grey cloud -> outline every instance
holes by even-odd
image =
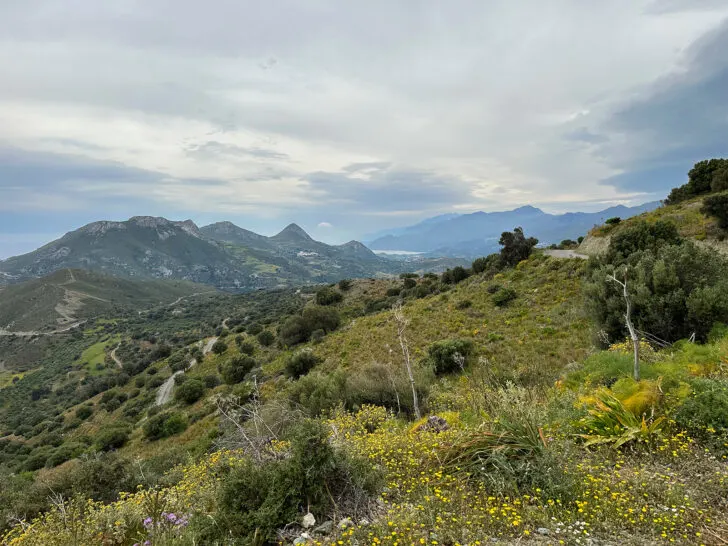
[[[189,145],[186,149],[186,153],[192,157],[197,157],[205,159],[216,156],[227,156],[243,158],[252,158],[285,161],[291,158],[287,154],[264,148],[256,147],[245,147],[213,141],[208,141],[202,144]]]
[[[659,79],[646,89],[641,96],[619,109],[601,129],[617,136],[602,147],[600,153],[624,173],[607,179],[602,182],[626,190],[650,190],[664,193],[676,185],[684,182],[685,175],[693,163],[706,158],[728,156],[728,54],[728,18],[720,26],[693,45],[687,52],[680,72]]]
[[[584,127],[570,131],[563,136],[568,140],[578,141],[590,144],[601,144],[606,142],[609,140],[607,136],[595,133]]]
[[[313,172],[304,177],[312,193],[325,204],[337,204],[358,212],[427,211],[449,209],[454,205],[471,202],[472,198],[469,186],[458,178],[441,176],[431,172],[390,168],[383,162],[384,168],[368,167],[366,178],[351,176],[362,171],[361,166],[344,173],[330,172]]]

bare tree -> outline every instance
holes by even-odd
[[[399,302],[393,306],[393,314],[397,327],[398,336],[403,355],[404,362],[408,375],[412,392],[415,416],[418,421],[421,417],[421,413],[419,407],[418,399],[408,346],[405,334],[409,322],[404,315],[401,302]]]
[[[617,279],[615,274],[608,275],[607,279],[616,283],[622,287],[624,297],[626,304],[625,321],[633,344],[634,356],[633,376],[636,381],[640,381],[639,345],[639,339],[631,319],[631,302],[629,298],[627,283],[627,271],[625,267],[623,282]]]

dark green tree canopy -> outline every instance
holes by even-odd
[[[513,232],[503,232],[498,243],[503,247],[500,252],[501,258],[504,264],[511,266],[515,266],[521,261],[527,259],[538,242],[538,239],[531,237],[526,238],[521,227],[516,227]]]

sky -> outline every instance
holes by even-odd
[[[602,2],[522,0],[418,0],[347,2],[332,0],[206,0],[1,0],[0,5],[0,258],[27,252],[90,221],[148,215],[206,223],[225,220],[268,235],[295,221],[320,241],[341,242],[443,213],[506,210],[530,203],[549,212],[596,211],[617,204],[633,205],[664,198],[669,189],[685,182],[687,170],[698,160],[728,155],[728,0],[606,0]]]

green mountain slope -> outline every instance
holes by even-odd
[[[139,310],[166,303],[200,292],[215,290],[211,288],[184,281],[138,280],[113,277],[99,273],[75,269],[65,269],[44,277],[0,289],[0,329],[9,332],[23,332],[28,331],[45,332],[62,330],[78,324],[88,318],[105,314],[111,315],[132,310]]]

